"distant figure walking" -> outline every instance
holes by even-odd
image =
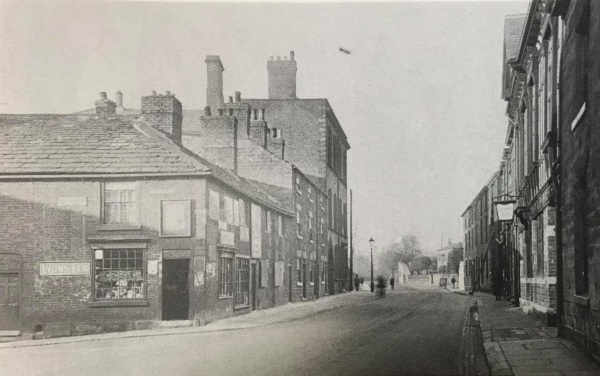
[[[358,274],[355,274],[354,281],[354,286],[356,291],[359,291],[359,285],[360,287],[361,280],[358,276]]]
[[[451,278],[451,282],[454,290],[455,287],[455,284],[456,280],[454,276]]]
[[[390,286],[393,291],[394,289],[395,280],[393,276],[390,279]]]

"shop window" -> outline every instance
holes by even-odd
[[[137,208],[136,183],[117,183],[110,182],[104,184],[103,200],[104,198],[103,213],[104,223],[108,224],[121,223],[138,223]]]
[[[96,299],[109,299],[113,300],[122,299],[143,299],[145,294],[144,254],[143,250],[128,249],[124,250],[118,249],[110,250],[95,250],[95,295]]]
[[[236,258],[235,282],[236,288],[234,299],[234,306],[245,306],[249,305],[249,294],[250,274],[249,270],[250,266],[250,260],[247,258]],[[265,270],[261,270],[262,274],[266,272]]]
[[[233,267],[233,258],[229,255],[222,255],[220,259],[219,282],[219,297],[232,297],[233,295],[232,285]]]
[[[297,285],[302,285],[302,278],[301,261],[302,263],[301,258],[297,258],[296,273],[297,271]]]
[[[315,261],[311,260],[310,262],[309,260],[309,282],[312,287],[314,285],[315,271]]]

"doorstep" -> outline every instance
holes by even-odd
[[[194,326],[194,320],[173,320],[169,321],[147,320],[139,320],[135,322],[134,328],[137,330],[141,330],[161,328],[173,328],[186,327],[190,327]]]

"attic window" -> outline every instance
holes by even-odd
[[[282,137],[281,133],[281,129],[275,128],[271,128],[270,131],[271,138],[278,139]]]

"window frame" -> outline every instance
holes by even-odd
[[[140,214],[139,211],[139,186],[138,182],[123,182],[114,181],[110,182],[101,182],[101,220],[102,224],[109,225],[139,225]],[[107,221],[107,191],[124,191],[129,190],[133,191],[132,197],[133,207],[132,211],[133,221],[120,221],[116,222],[112,221]],[[112,189],[108,187],[116,187]],[[115,188],[117,187],[122,187],[119,189]],[[117,202],[111,202],[112,203],[119,203]]]
[[[134,302],[147,301],[147,266],[146,253],[144,248],[127,248],[93,249],[93,274],[92,276],[93,286],[92,301],[105,303],[112,302]],[[121,289],[125,289],[129,292],[129,277],[128,279],[127,286],[99,287],[97,283],[103,283],[98,281],[99,271],[102,272],[106,270],[115,271],[119,274],[119,272],[140,271],[142,287],[139,287],[141,296],[115,298],[111,297],[107,298],[106,294],[110,288],[112,291],[116,287],[119,294]],[[134,255],[133,259],[129,257],[125,258],[125,268],[121,267],[122,258],[120,257],[105,257],[107,253],[118,252],[120,256],[121,251],[125,251],[127,256],[129,252],[138,252],[142,254],[139,258]],[[118,268],[105,268],[104,266],[107,259],[112,263],[112,260],[118,260]],[[106,290],[103,297],[98,297],[98,289]],[[130,260],[134,261],[133,270],[128,265]],[[97,267],[100,260],[102,263],[102,268]],[[141,266],[137,267],[137,260],[140,260]],[[99,259],[99,254],[103,255]],[[117,284],[120,284],[120,278]]]
[[[218,299],[233,299],[234,293],[234,254],[223,250],[219,256],[219,271],[218,282],[219,286],[218,293]],[[224,264],[223,260],[227,260],[229,267],[228,273],[224,272],[223,268]],[[226,280],[222,277],[227,274]],[[225,291],[225,294],[222,293]]]
[[[243,255],[236,255],[234,259],[234,274],[233,291],[234,309],[250,307],[250,292],[251,288],[250,283],[251,283],[250,272],[250,257]],[[244,302],[240,303],[238,299],[240,295],[244,298]],[[244,263],[246,267],[243,269],[240,268],[240,263]],[[241,291],[241,286],[246,286],[246,290]],[[242,280],[243,276],[247,278],[246,281]],[[242,271],[246,272],[242,275]]]

